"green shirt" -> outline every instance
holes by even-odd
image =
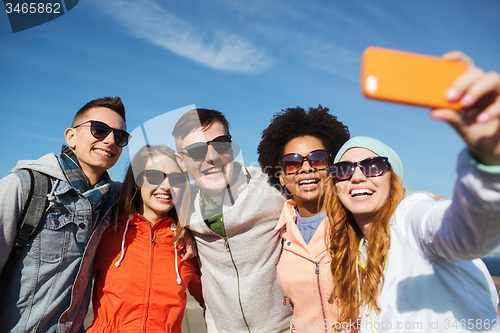
[[[217,205],[211,198],[206,196],[201,192],[202,204],[201,211],[202,211],[205,222],[209,228],[215,232],[223,237],[226,237],[224,227],[222,209],[222,205]]]

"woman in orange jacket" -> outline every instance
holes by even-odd
[[[186,288],[203,307],[199,269],[195,258],[182,262],[176,241],[182,230],[179,221],[186,217],[189,209],[189,180],[187,174],[181,171],[175,160],[175,152],[166,146],[145,146],[135,155],[129,167],[119,194],[119,211],[115,220],[104,234],[96,254],[94,266],[95,279],[93,300],[94,320],[87,332],[180,332],[187,298]]]
[[[330,304],[329,299],[333,290],[333,281],[330,271],[331,258],[327,250],[326,236],[328,223],[325,219],[325,214],[320,209],[319,201],[324,186],[329,175],[329,166],[332,161],[332,157],[349,138],[348,129],[324,108],[309,108],[308,112],[299,107],[287,109],[274,117],[269,126],[263,133],[258,149],[260,165],[269,176],[272,184],[282,189],[290,200],[286,201],[281,217],[276,228],[282,231],[283,250],[277,270],[278,281],[285,295],[293,306],[293,316],[291,322],[291,331],[318,332],[335,332],[350,328],[350,323],[337,323],[340,316],[339,309],[336,304]]]

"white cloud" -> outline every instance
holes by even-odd
[[[359,68],[361,55],[345,47],[342,47],[334,44],[326,43],[316,40],[311,40],[309,41],[304,41],[305,47],[298,51],[301,52],[307,60],[308,65],[351,81],[356,82],[359,80]]]
[[[128,32],[135,37],[142,39],[213,69],[251,74],[262,72],[272,65],[273,59],[264,52],[253,45],[248,41],[235,34],[220,30],[202,31],[194,25],[169,13],[154,1],[150,0],[107,0],[105,3],[114,17],[127,28]]]

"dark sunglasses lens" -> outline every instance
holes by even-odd
[[[97,121],[91,121],[91,132],[94,137],[100,140],[102,140],[106,138],[112,130],[113,132],[115,142],[118,146],[123,147],[127,145],[129,138],[129,134],[124,130],[112,129],[111,127],[104,123]]]
[[[115,142],[118,146],[123,147],[127,145],[128,143],[129,135],[126,131],[120,130],[113,130],[114,138]]]
[[[346,180],[350,178],[352,175],[354,171],[355,165],[353,167],[353,163],[347,162],[340,162],[335,164],[330,168],[331,174],[331,175],[335,180],[340,181]]]
[[[112,129],[106,124],[101,122],[93,121],[91,123],[91,132],[94,137],[100,140],[104,139],[108,136]]]
[[[211,143],[211,144],[215,150],[219,153],[226,153],[231,147],[231,142],[215,142],[215,141]]]
[[[311,166],[316,169],[324,169],[328,167],[330,162],[330,155],[325,151],[317,151],[315,152],[311,152],[308,156],[308,160]]]
[[[365,176],[370,177],[378,176],[382,174],[386,166],[386,162],[385,158],[377,157],[375,158],[363,161],[360,164],[362,168],[362,170],[365,175]]]
[[[200,143],[191,146],[187,148],[186,149],[191,158],[195,160],[199,160],[203,159],[206,155],[208,148],[207,144],[205,143]]]
[[[150,185],[160,185],[164,180],[166,176],[162,171],[156,170],[146,170],[145,173],[147,181]]]
[[[170,186],[175,187],[179,187],[186,183],[186,179],[184,175],[180,173],[170,173],[167,177],[169,181]]]
[[[211,143],[214,142],[231,142],[231,137],[227,135],[225,135],[217,137],[211,141]]]
[[[289,155],[285,155],[282,159],[282,163],[283,171],[286,173],[294,173],[298,171],[301,168],[303,160],[302,156],[295,154],[291,154]]]

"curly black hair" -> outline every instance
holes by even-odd
[[[285,146],[289,142],[295,138],[303,136],[312,136],[320,139],[328,152],[334,157],[343,144],[350,138],[350,135],[347,126],[337,120],[337,117],[330,114],[328,108],[319,105],[317,108],[310,107],[307,112],[302,107],[289,108],[274,115],[268,127],[262,132],[261,141],[257,149],[259,163],[264,173],[268,174],[270,184],[275,187],[280,186],[279,179],[281,168],[279,163],[283,155]]]

